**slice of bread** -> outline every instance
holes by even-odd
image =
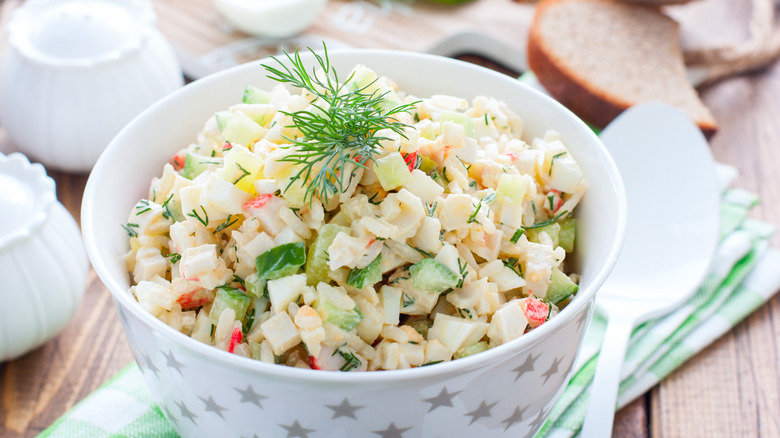
[[[651,101],[661,101],[677,107],[687,113],[709,138],[717,129],[717,123],[709,110],[703,103],[687,78],[679,40],[678,24],[654,7],[625,3],[618,0],[541,0],[537,6],[531,25],[528,43],[528,59],[530,68],[550,94],[586,121],[603,128],[624,110],[635,104]]]

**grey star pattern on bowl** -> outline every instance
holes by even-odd
[[[549,378],[557,374],[558,372],[558,368],[562,359],[563,358],[555,358],[550,366],[548,370],[543,373],[544,380],[543,384],[546,384]]]
[[[524,412],[528,409],[528,406],[522,409],[518,405],[511,416],[502,421],[502,423],[506,423],[505,431],[515,424],[523,420],[523,416]]]
[[[428,411],[429,413],[439,407],[453,407],[452,400],[455,396],[462,391],[458,391],[451,393],[449,393],[446,387],[443,387],[441,391],[437,396],[430,398],[423,399],[424,402],[432,403]]]
[[[454,407],[452,400],[464,391],[460,390],[452,392],[446,387],[442,387],[439,393],[435,396],[421,399],[420,402],[430,403],[428,414],[440,407]],[[346,396],[339,405],[322,405],[332,411],[332,420],[344,417],[358,420],[357,411],[367,407],[363,405],[353,405]],[[463,415],[471,418],[468,425],[472,425],[480,419],[493,417],[492,410],[500,401],[489,403],[485,400],[481,400],[479,406]],[[317,430],[304,427],[297,418],[290,424],[276,423],[287,432],[286,438],[309,438],[309,434],[317,432]],[[241,396],[240,403],[251,403],[263,409],[262,401],[270,398],[256,392],[250,384],[244,389],[233,387]],[[525,415],[530,406],[515,406],[512,414],[499,422],[504,425],[504,431],[508,431],[513,426],[526,420]],[[413,428],[409,427],[400,428],[392,421],[386,429],[371,431],[375,434],[384,438],[404,438],[404,434]],[[515,382],[524,374],[535,370],[535,366],[541,354],[535,355],[529,354],[522,364],[511,370],[516,374]],[[204,412],[212,412],[224,420],[223,411],[229,410],[217,402],[211,394],[205,397],[199,396],[205,405]],[[564,358],[555,358],[543,375],[544,379],[543,384],[547,383],[548,379],[556,375]],[[164,354],[167,366],[174,369],[181,374],[184,364],[178,361],[172,351]],[[198,415],[183,403],[176,402],[182,416],[197,424]],[[543,411],[538,413],[529,426],[537,430],[544,422],[548,412]],[[147,370],[157,373],[158,369],[147,355],[142,356]]]
[[[357,420],[355,412],[360,409],[364,408],[365,406],[356,406],[351,405],[346,397],[342,401],[340,405],[324,405],[328,408],[334,411],[332,419],[336,419],[342,417],[348,417]]]
[[[491,417],[492,415],[490,411],[498,402],[495,402],[489,405],[483,400],[478,408],[472,411],[465,414],[465,416],[471,416],[472,418],[469,424],[470,425],[477,421],[479,419],[485,417]]]
[[[149,356],[144,354],[142,357],[145,363],[145,367],[148,371],[152,371],[159,379],[159,369],[155,366],[153,362]]]
[[[300,424],[298,420],[295,420],[293,424],[288,426],[281,424],[278,425],[287,430],[286,438],[292,438],[296,437],[303,438],[308,438],[308,434],[317,431],[314,429],[309,429],[305,428]]]
[[[392,421],[386,430],[372,431],[383,438],[403,438],[403,434],[412,428],[398,428]]]
[[[228,410],[216,403],[216,402],[211,395],[207,399],[203,397],[198,397],[203,401],[205,405],[205,412],[213,412],[221,418],[224,419],[222,411]]]
[[[175,369],[179,374],[183,376],[181,369],[185,367],[185,365],[177,360],[175,356],[171,350],[167,353],[163,353],[166,358],[166,366],[170,368]]]
[[[540,428],[544,423],[547,416],[547,412],[543,410],[539,412],[535,419],[534,419],[530,425],[531,429],[536,430]]]
[[[179,408],[181,412],[181,416],[188,418],[188,419],[194,423],[196,423],[195,420],[198,416],[187,408],[186,404],[184,402],[178,403],[180,402],[176,402],[176,403]]]
[[[252,403],[261,408],[263,408],[261,401],[269,397],[256,393],[251,385],[248,385],[246,389],[232,388],[241,394],[242,397],[240,401],[242,403]]]
[[[534,367],[535,361],[542,355],[540,354],[535,357],[530,352],[525,361],[519,366],[511,370],[516,373],[515,381],[517,381],[524,373],[534,371]]]
[[[588,314],[585,310],[580,316],[577,322],[577,331],[581,331],[582,329],[582,327],[585,322],[587,318]]]

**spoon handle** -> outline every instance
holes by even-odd
[[[590,398],[581,434],[582,438],[599,438],[611,436],[621,372],[629,339],[634,325],[627,321],[622,321],[616,318],[609,318],[599,357],[594,379],[591,385]]]

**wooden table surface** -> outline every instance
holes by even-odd
[[[780,437],[780,299],[775,298],[639,399],[617,413],[614,437]],[[0,437],[35,436],[132,360],[110,294],[91,270],[82,306],[62,334],[35,351],[0,366]],[[738,168],[741,175],[735,186],[759,193],[763,202],[750,216],[776,224],[780,221],[780,104],[780,64],[756,73],[731,78],[699,91],[721,125],[719,132],[710,142],[715,159]],[[325,34],[355,46],[397,47],[404,44],[415,50],[426,50],[446,33],[492,22],[512,31],[499,32],[505,43],[522,50],[531,5],[515,5],[506,0],[479,0],[462,8],[435,7],[423,2],[402,2],[393,10],[373,3],[332,0],[322,20],[312,28],[318,34]],[[160,19],[159,26],[188,61],[199,61],[198,56],[244,36],[227,32],[207,0],[154,0]],[[701,0],[694,5],[674,8],[669,12],[682,19],[687,36],[695,39],[700,28],[720,29],[714,39],[744,35],[744,27],[735,22],[747,16],[749,2],[738,0],[730,7],[727,0]],[[58,198],[78,220],[86,174],[71,174],[50,170],[49,174],[56,180]],[[373,30],[362,34],[335,28],[334,24],[345,9],[359,6],[373,15]],[[404,7],[419,7],[421,16],[433,24],[410,40],[391,34],[399,19],[415,20]],[[6,0],[0,3],[0,20],[4,20],[20,0]],[[0,127],[0,151],[9,152],[15,150]],[[501,70],[514,75],[525,60],[515,60],[514,69]],[[771,245],[780,246],[780,236],[774,235]],[[483,58],[467,58],[484,64]]]

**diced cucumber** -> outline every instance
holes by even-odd
[[[428,175],[438,184],[446,190],[448,187],[449,182],[443,171],[438,169],[439,168],[434,168]]]
[[[363,268],[359,269],[352,269],[349,274],[347,281],[347,284],[358,289],[361,289],[366,286],[371,286],[382,280],[381,266],[382,262],[381,252],[373,261]]]
[[[489,346],[487,342],[483,341],[479,341],[479,342],[463,348],[454,353],[453,359],[458,359],[473,355],[484,351],[488,350]]]
[[[186,219],[182,211],[181,201],[178,199],[172,199],[165,205],[165,211],[172,217],[175,222],[181,222],[186,220]]]
[[[282,192],[282,197],[293,207],[301,207],[304,203],[306,192],[306,188],[302,179],[297,179],[293,180],[294,173],[289,176],[284,178],[280,178],[279,182],[279,186]]]
[[[224,153],[224,166],[216,170],[214,173],[223,179],[233,184],[238,188],[253,195],[254,193],[254,181],[262,176],[263,159],[253,153],[245,147],[241,146],[235,146]]]
[[[271,94],[265,90],[257,88],[251,85],[249,85],[245,88],[242,99],[242,103],[249,104],[268,104],[271,100]]]
[[[543,301],[549,304],[557,304],[577,292],[579,286],[573,282],[568,276],[556,268],[553,268],[551,277],[551,281]]]
[[[526,193],[529,183],[529,179],[520,175],[502,174],[499,179],[496,188],[496,192],[501,195],[510,198],[516,206],[522,205],[523,199]]]
[[[220,132],[224,131],[225,127],[227,123],[234,115],[228,111],[220,111],[215,113],[215,117],[218,128]]]
[[[257,272],[260,279],[269,280],[275,279],[295,274],[298,270],[306,261],[306,250],[304,242],[295,242],[280,245],[269,250],[259,255],[256,259]]]
[[[436,168],[436,162],[427,156],[420,154],[420,158],[421,158],[419,170],[426,173],[426,174],[432,171]]]
[[[411,176],[408,165],[399,152],[394,152],[377,160],[375,166],[374,170],[383,189],[389,191],[397,188],[405,184]]]
[[[396,108],[402,104],[401,99],[395,91],[390,89],[386,89],[377,94],[384,94],[384,96],[380,103],[380,108],[379,109],[386,113]]]
[[[386,79],[379,77],[376,72],[362,65],[358,65],[353,70],[351,74],[351,89],[354,91],[361,90],[361,93],[368,95],[374,95],[375,97],[384,96],[379,105],[379,109],[386,112],[391,110],[401,104],[401,99],[393,89],[388,86]]]
[[[528,240],[532,242],[539,243],[539,237],[540,233],[544,231],[550,236],[552,240],[553,248],[559,246],[560,242],[559,238],[561,230],[561,226],[557,221],[548,225],[542,227],[526,229],[525,233]]]
[[[244,281],[247,293],[255,297],[255,298],[259,298],[264,296],[268,299],[267,287],[266,289],[267,280],[260,278],[257,273],[253,273],[248,275]]]
[[[410,316],[404,324],[413,328],[425,338],[427,339],[429,330],[432,324],[432,322],[425,316]]]
[[[222,165],[223,161],[222,157],[213,157],[192,153],[187,153],[181,176],[191,180],[207,170],[212,170]]]
[[[261,126],[242,112],[237,112],[227,121],[222,133],[224,138],[228,141],[243,145],[249,149],[256,142],[265,136],[266,130]]]
[[[559,245],[568,253],[573,252],[574,248],[576,233],[576,219],[572,218],[566,218],[559,221],[560,227],[559,238],[558,236]]]
[[[412,265],[409,269],[412,283],[414,288],[419,290],[436,293],[440,293],[458,284],[458,276],[450,269],[445,265],[433,259],[426,258]]]
[[[375,91],[378,91],[377,81],[380,77],[372,70],[363,65],[357,65],[353,70],[350,76],[351,76],[350,82],[352,83],[351,90],[355,91],[363,89],[362,93],[370,94]]]
[[[247,310],[251,302],[251,297],[245,294],[239,289],[228,286],[224,286],[217,289],[216,295],[209,314],[212,322],[216,326],[222,313],[225,309],[230,308],[234,310],[237,320],[242,321],[245,319]]]
[[[354,329],[363,318],[362,314],[355,303],[342,288],[336,288],[325,284],[321,284],[317,287],[318,297],[314,304],[314,307],[320,315],[322,319],[335,325],[346,331]]]
[[[338,233],[343,232],[349,233],[348,227],[331,223],[324,225],[321,229],[320,233],[309,248],[308,257],[306,265],[307,281],[308,285],[315,286],[321,282],[330,283],[327,249],[332,243]]]
[[[468,137],[474,137],[474,130],[472,120],[467,116],[463,114],[452,111],[442,111],[440,115],[440,122],[451,121],[461,125],[464,127],[465,135]]]

